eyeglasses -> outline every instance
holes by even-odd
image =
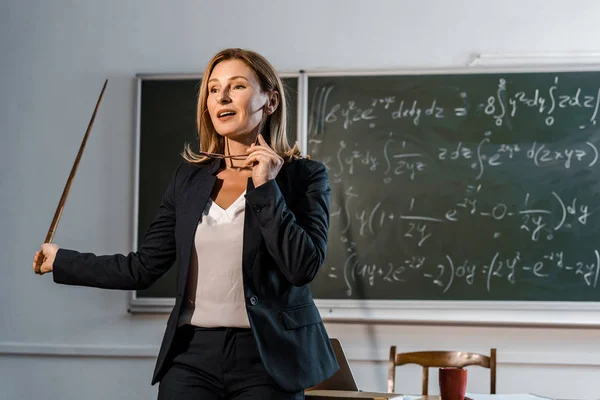
[[[221,159],[243,160],[244,160],[249,156],[247,155],[226,155],[222,154],[199,151],[199,154],[210,158]]]
[[[210,158],[221,159],[241,160],[245,160],[248,156],[247,154],[237,155],[226,155],[222,154],[214,153],[199,151],[199,154]],[[226,138],[225,143],[227,150],[229,150],[229,146],[228,141]],[[257,136],[254,145],[259,145],[258,134]]]

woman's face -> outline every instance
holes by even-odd
[[[211,120],[216,131],[221,135],[230,139],[236,138],[241,139],[244,135],[248,136],[249,141],[253,141],[257,133],[257,129],[266,110],[266,106],[269,99],[268,94],[262,91],[256,75],[242,60],[232,60],[222,61],[215,66],[208,80],[208,93],[207,106]]]

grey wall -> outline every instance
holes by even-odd
[[[50,276],[36,277],[31,271],[32,256],[42,243],[105,77],[110,81],[54,241],[61,246],[99,253],[128,252],[132,246],[135,100],[135,73],[199,72],[214,53],[224,47],[247,47],[263,53],[280,71],[304,69],[386,69],[464,66],[473,53],[598,52],[600,5],[595,0],[551,1],[506,0],[502,2],[429,0],[411,2],[388,0],[221,1],[92,0],[5,0],[0,3],[0,222],[0,297],[2,321],[0,325],[0,398],[13,399],[146,399],[154,397],[157,389],[149,385],[155,356],[167,316],[131,315],[126,312],[127,293],[54,285]],[[570,329],[536,329],[327,324],[331,334],[342,339],[363,390],[386,390],[386,350],[394,343],[406,350],[438,347],[487,352],[491,346],[499,347],[499,391],[504,392],[533,392],[554,397],[591,399],[600,397],[600,333],[596,330]],[[420,370],[410,368],[398,378],[399,391],[416,393],[420,389]],[[469,391],[486,392],[488,383],[485,372],[473,371],[469,381]]]

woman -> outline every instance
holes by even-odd
[[[187,146],[184,150],[185,163],[179,165],[139,250],[126,255],[97,256],[59,248],[53,244],[44,244],[34,258],[34,271],[39,257],[46,257],[38,274],[51,272],[56,283],[116,289],[136,290],[150,287],[175,261],[178,271],[176,304],[168,320],[152,383],[160,382],[158,399],[303,399],[303,390],[331,376],[338,368],[329,340],[308,286],[325,260],[328,227],[330,190],[326,170],[322,164],[302,158],[297,147],[290,148],[286,135],[286,102],[281,81],[270,63],[257,53],[240,49],[227,49],[216,54],[206,68],[200,88],[197,115],[201,152],[195,153]]]

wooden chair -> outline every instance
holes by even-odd
[[[446,351],[428,351],[420,352],[396,353],[396,346],[391,346],[390,350],[388,382],[388,392],[392,393],[395,389],[395,367],[408,364],[417,364],[423,367],[422,384],[422,395],[428,395],[428,372],[430,367],[463,367],[473,365],[484,367],[490,369],[490,394],[496,394],[496,349],[492,348],[489,356],[474,353]]]

